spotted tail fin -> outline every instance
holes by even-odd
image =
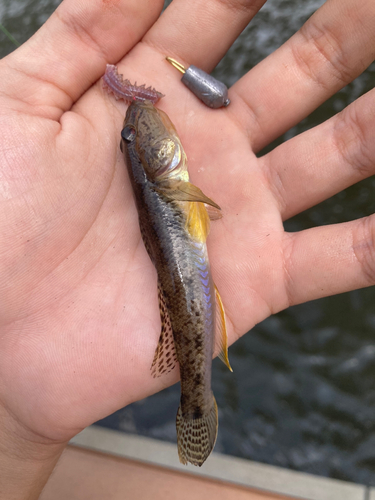
[[[212,394],[212,403],[211,410],[206,414],[199,418],[185,418],[182,413],[181,406],[179,406],[176,420],[178,452],[180,461],[183,465],[189,463],[200,467],[205,461],[212,451],[216,442],[218,427],[218,414],[217,405],[214,397]]]

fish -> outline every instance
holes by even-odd
[[[127,110],[121,133],[121,150],[124,155],[138,213],[140,231],[147,252],[157,271],[159,308],[161,320],[161,331],[151,368],[152,377],[159,377],[173,370],[178,362],[180,370],[181,394],[176,421],[178,455],[181,463],[201,466],[213,450],[218,433],[218,409],[211,387],[212,361],[216,338],[219,356],[232,372],[228,357],[227,335],[224,309],[218,290],[212,280],[206,244],[211,219],[220,218],[220,207],[189,181],[187,158],[176,130],[168,116],[147,99],[133,99]]]

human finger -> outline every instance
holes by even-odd
[[[250,142],[256,152],[305,117],[336,92],[361,74],[375,58],[375,2],[368,0],[357,2],[350,0],[328,0],[304,25],[299,31],[277,50],[254,68],[231,88],[232,105],[226,111],[248,131]]]
[[[375,127],[375,88],[357,100],[338,114],[324,123],[285,142],[260,159],[262,167],[268,177],[269,185],[273,191],[284,220],[326,199],[375,173],[375,144],[373,138],[373,131]]]
[[[58,119],[63,111],[68,110],[77,99],[103,74],[106,64],[116,62],[137,43],[157,18],[163,5],[163,0],[65,0],[36,34],[22,46],[1,61],[2,77],[0,81],[0,93],[12,99],[12,109],[19,100],[22,111],[27,112],[27,105],[34,107],[39,113],[49,118]]]
[[[312,300],[369,286],[375,284],[375,214],[361,219],[345,223],[314,228],[299,232],[286,234],[284,244],[285,282],[286,295],[288,299],[288,306]]]
[[[211,71],[218,62],[224,55],[237,37],[267,0],[174,0],[142,40],[158,49],[160,53],[174,57],[180,62],[187,66],[193,64],[207,71]],[[171,71],[178,80],[178,74],[172,67]]]

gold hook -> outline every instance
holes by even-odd
[[[177,62],[177,61],[170,57],[166,57],[166,59],[169,63],[182,73],[184,74],[186,70],[185,71],[185,67],[182,64]]]

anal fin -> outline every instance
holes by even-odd
[[[215,286],[216,312],[216,323],[215,340],[216,344],[219,349],[219,353],[218,356],[228,368],[233,373],[229,360],[228,355],[228,342],[226,326],[225,315],[224,307],[219,293],[217,287]]]
[[[154,378],[159,377],[173,370],[177,362],[177,357],[175,348],[172,328],[170,319],[163,292],[159,283],[158,284],[159,309],[161,318],[161,331],[157,347],[156,348],[153,361],[151,367],[151,373]]]

